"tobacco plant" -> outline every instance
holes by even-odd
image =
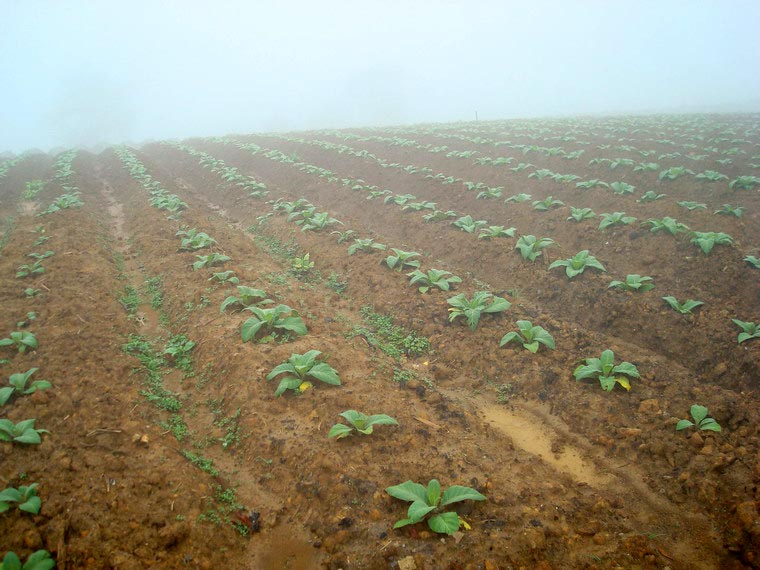
[[[457,216],[456,212],[450,210],[446,211],[436,210],[432,212],[423,216],[423,220],[426,222],[433,222],[444,221],[448,219],[453,218]]]
[[[588,268],[593,268],[598,269],[603,272],[607,272],[604,266],[594,256],[590,255],[589,250],[582,250],[570,258],[554,261],[549,266],[549,270],[559,267],[565,267],[567,277],[571,279],[584,272]]]
[[[384,490],[394,498],[413,503],[408,507],[407,518],[397,521],[394,525],[394,529],[417,523],[422,521],[430,514],[434,514],[428,520],[428,526],[434,532],[452,535],[465,523],[461,520],[456,512],[441,512],[444,507],[454,503],[467,500],[483,501],[487,498],[474,489],[457,485],[451,486],[442,493],[440,484],[437,479],[432,479],[426,487],[418,483],[409,480],[399,485],[389,487]]]
[[[24,564],[14,552],[7,552],[0,564],[0,570],[50,570],[54,568],[56,564],[55,560],[51,558],[50,552],[44,550],[37,550],[29,556]]]
[[[230,295],[223,301],[220,307],[220,312],[224,313],[229,306],[234,305],[240,305],[242,309],[251,306],[260,306],[274,303],[271,299],[267,298],[267,295],[265,291],[247,286],[237,285],[237,295]]]
[[[208,255],[196,255],[197,260],[192,264],[193,270],[197,270],[214,266],[231,260],[229,256],[217,253],[212,253]]]
[[[715,245],[733,245],[733,240],[731,236],[722,232],[693,232],[691,243],[698,245],[705,255],[709,254]]]
[[[677,179],[684,175],[689,174],[694,175],[694,172],[684,167],[677,166],[675,167],[671,167],[660,172],[659,176],[659,180],[667,180],[672,181]]]
[[[36,419],[27,419],[15,424],[10,420],[4,418],[0,420],[0,441],[14,442],[28,444],[41,444],[41,434],[50,432],[43,429],[35,429],[34,426]]]
[[[254,315],[243,323],[241,330],[241,336],[243,343],[252,340],[259,332],[263,330],[271,332],[283,331],[300,336],[307,334],[308,331],[306,325],[296,311],[287,305],[281,304],[271,308],[251,307],[246,307],[244,310],[250,311]]]
[[[666,194],[659,194],[651,190],[646,191],[637,201],[639,203],[643,203],[655,201],[663,198],[667,196]]]
[[[348,251],[349,256],[353,255],[359,251],[370,253],[375,250],[386,251],[386,245],[379,243],[375,243],[373,238],[358,238],[354,240],[355,243],[349,246]]]
[[[690,414],[694,422],[687,419],[678,420],[675,430],[678,431],[692,427],[696,427],[700,430],[707,431],[721,432],[722,428],[714,418],[708,416],[708,408],[697,404],[691,406],[690,410]]]
[[[760,338],[760,325],[753,322],[747,322],[736,319],[732,319],[732,322],[739,327],[742,331],[737,338],[738,345],[753,338]]]
[[[330,235],[337,235],[338,237],[337,244],[341,244],[347,241],[353,237],[357,233],[353,230],[347,230],[345,231],[332,231]]]
[[[542,255],[542,250],[556,243],[550,238],[537,238],[533,235],[524,235],[519,238],[514,248],[519,250],[522,257],[532,262]]]
[[[422,293],[428,292],[432,287],[436,287],[441,290],[445,291],[449,291],[452,284],[461,283],[461,278],[445,270],[431,269],[425,273],[418,269],[406,275],[410,277],[410,285],[419,285],[418,290]]]
[[[475,221],[470,215],[466,215],[453,222],[452,221],[452,225],[467,233],[473,233],[478,230],[488,225],[487,221],[481,220]]]
[[[704,180],[710,182],[714,182],[722,180],[728,180],[728,176],[715,171],[709,170],[704,171],[704,172],[696,174],[695,178],[699,180]]]
[[[693,309],[704,304],[702,301],[688,299],[681,303],[675,297],[671,296],[666,296],[661,298],[673,309],[681,314],[690,314]]]
[[[51,383],[45,380],[39,380],[33,381],[27,388],[27,384],[30,378],[39,368],[32,368],[23,373],[15,373],[10,375],[9,380],[10,386],[0,388],[0,406],[4,405],[11,397],[15,393],[19,395],[29,395],[39,390],[44,390],[53,387]]]
[[[507,333],[500,339],[499,346],[501,347],[511,342],[521,343],[524,348],[532,353],[537,353],[541,343],[548,348],[554,350],[555,348],[555,343],[551,334],[546,331],[543,327],[533,325],[530,321],[524,320],[518,320],[516,323],[520,331]]]
[[[733,206],[729,204],[723,204],[722,208],[714,211],[714,214],[733,216],[740,218],[742,214],[745,209],[743,206]]]
[[[519,203],[527,201],[531,199],[531,194],[521,193],[509,197],[504,200],[505,203],[509,203],[511,202],[515,203]]]
[[[481,229],[478,238],[479,239],[489,240],[493,238],[514,237],[516,229],[515,227],[506,228],[503,226],[488,226],[490,227]]]
[[[690,211],[703,210],[707,209],[706,203],[700,203],[692,201],[680,201],[676,203],[682,207]]]
[[[329,216],[328,212],[318,212],[308,217],[306,217],[302,220],[296,221],[296,224],[301,225],[301,231],[317,231],[326,229],[331,226],[337,224],[343,225],[343,223],[336,219]]]
[[[760,185],[760,177],[752,176],[740,176],[730,182],[728,186],[732,189],[736,189],[751,190],[756,186]]]
[[[629,291],[635,291],[646,292],[654,289],[654,285],[652,282],[651,284],[652,278],[648,276],[643,277],[637,274],[627,274],[625,281],[612,280],[607,288],[614,288]]]
[[[0,339],[0,347],[15,346],[19,353],[25,353],[27,349],[34,349],[38,348],[38,341],[33,333],[26,331],[14,331],[10,333],[9,338]]]
[[[390,248],[394,255],[390,255],[385,258],[384,263],[391,269],[400,272],[407,268],[420,268],[420,261],[412,258],[419,257],[420,254],[416,252],[408,252],[395,248]]]
[[[679,233],[688,231],[689,227],[673,218],[667,216],[661,219],[649,219],[641,225],[648,224],[651,226],[651,232],[656,233],[660,231],[666,231],[674,236]]]
[[[230,283],[235,285],[239,284],[239,278],[235,276],[233,270],[228,270],[228,271],[213,273],[212,276],[207,280],[212,281],[216,281],[222,283]]]
[[[628,184],[624,182],[614,182],[610,184],[610,189],[616,194],[621,195],[632,194],[635,190],[635,186]]]
[[[611,391],[617,383],[627,390],[630,390],[630,380],[624,376],[635,378],[640,378],[638,370],[633,364],[625,361],[617,365],[614,364],[614,352],[608,349],[603,351],[600,358],[586,358],[585,363],[577,367],[574,372],[574,376],[577,381],[589,379],[598,379],[603,390],[607,391]]]
[[[541,211],[547,211],[556,207],[558,207],[565,204],[561,200],[555,199],[551,196],[549,196],[543,200],[537,200],[532,203],[534,210]]]
[[[38,260],[31,264],[23,264],[17,267],[16,278],[24,278],[30,276],[39,275],[45,272],[45,269],[40,260]]]
[[[33,514],[38,514],[41,507],[41,500],[37,495],[37,491],[38,483],[33,483],[27,486],[22,485],[17,488],[9,487],[0,492],[0,515],[10,509],[12,503],[16,503],[17,508],[22,511]]]
[[[742,260],[748,263],[753,267],[756,269],[760,269],[760,259],[755,256],[749,255],[748,255]]]
[[[366,435],[372,434],[374,426],[379,425],[398,425],[398,422],[393,418],[385,414],[377,414],[369,416],[355,410],[349,410],[338,414],[351,424],[347,425],[341,423],[335,424],[328,433],[328,438],[342,439],[351,435],[356,432]]]
[[[598,229],[600,231],[614,225],[628,225],[636,221],[636,217],[628,216],[623,212],[614,212],[610,213],[601,214],[601,220]]]
[[[449,321],[452,322],[460,317],[465,317],[467,323],[470,329],[474,331],[483,313],[495,313],[502,312],[510,308],[511,303],[504,298],[496,296],[489,292],[483,291],[479,291],[474,293],[470,300],[462,293],[447,299],[447,303],[452,307],[449,310]]]
[[[287,390],[292,390],[297,393],[301,393],[312,386],[310,379],[315,379],[333,385],[340,385],[340,380],[337,371],[325,362],[318,362],[317,358],[321,355],[321,351],[311,350],[303,354],[291,354],[288,361],[277,366],[265,377],[268,381],[281,374],[286,373],[285,377],[281,379],[275,392],[275,396],[280,396]]]
[[[592,179],[587,181],[577,182],[576,184],[576,188],[583,189],[585,190],[597,187],[609,188],[609,183],[596,179]]]
[[[571,215],[566,219],[569,221],[573,220],[577,222],[596,217],[596,213],[590,208],[583,208],[571,207]]]

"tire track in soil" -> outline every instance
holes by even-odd
[[[628,514],[643,527],[663,529],[674,528],[687,521],[691,527],[691,533],[668,534],[673,541],[668,546],[675,559],[695,561],[708,560],[703,563],[695,562],[689,567],[707,570],[714,567],[714,559],[720,556],[720,540],[706,516],[685,512],[677,508],[649,488],[642,473],[632,465],[615,466],[595,451],[592,445],[580,435],[571,432],[568,426],[542,406],[526,402],[513,401],[510,408],[487,403],[481,398],[463,396],[453,390],[437,387],[439,391],[457,404],[460,410],[476,408],[484,423],[489,424],[509,438],[519,449],[535,457],[551,470],[569,476],[579,485],[593,490],[623,497],[627,505],[638,505]],[[207,193],[201,192],[176,173],[172,175],[177,185],[204,203],[207,208],[227,221],[230,226],[240,231],[245,228],[241,221],[230,221],[226,208],[209,199]],[[562,440],[561,452],[552,451],[558,438]],[[238,219],[242,212],[237,210]]]

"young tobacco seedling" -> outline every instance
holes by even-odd
[[[708,416],[708,408],[697,404],[691,406],[690,410],[690,414],[694,421],[693,422],[687,419],[679,420],[675,429],[678,431],[691,427],[696,427],[700,430],[720,432],[723,430],[716,420]]]
[[[16,278],[23,278],[28,276],[39,275],[45,272],[45,269],[40,260],[38,260],[31,264],[24,264],[20,265],[17,269]]]
[[[448,271],[435,269],[430,269],[425,273],[419,270],[416,270],[407,274],[410,278],[410,285],[419,285],[418,289],[420,293],[427,293],[432,287],[436,287],[441,290],[445,291],[449,291],[452,284],[461,283],[461,278],[452,274]]]
[[[664,230],[674,236],[679,233],[688,231],[689,227],[673,218],[667,216],[661,219],[650,219],[645,222],[642,222],[642,225],[649,224],[651,227],[651,233],[656,233]]]
[[[610,214],[610,213],[601,214],[601,220],[597,230],[603,230],[610,226],[617,225],[627,225],[636,221],[636,217],[628,216],[623,212],[614,212]]]
[[[703,210],[707,209],[706,203],[700,203],[692,201],[680,201],[676,203],[682,207],[690,211]]]
[[[659,194],[651,190],[650,190],[641,195],[643,196],[636,201],[639,203],[643,203],[655,201],[663,198],[667,196],[666,194]]]
[[[334,425],[330,430],[327,437],[330,438],[341,439],[352,435],[354,431],[366,435],[372,434],[374,425],[398,425],[398,422],[393,418],[385,414],[379,414],[368,416],[360,412],[353,410],[348,410],[339,414],[339,415],[349,422],[350,426],[339,423]]]
[[[38,289],[30,288],[26,288],[24,291],[25,296],[28,297],[35,297],[41,291]]]
[[[12,503],[16,503],[19,510],[33,514],[38,514],[41,507],[41,501],[37,494],[38,483],[33,483],[28,486],[21,486],[17,489],[13,487],[9,487],[0,492],[0,513],[4,513],[10,509]]]
[[[221,254],[216,253],[212,253],[208,255],[196,255],[197,261],[192,264],[193,270],[198,270],[203,268],[207,268],[219,264],[224,263],[231,260],[231,257]]]
[[[733,216],[740,218],[742,214],[745,209],[743,206],[733,206],[729,204],[723,204],[722,208],[714,211],[714,214]]]
[[[452,225],[467,233],[472,233],[483,228],[489,224],[486,221],[482,220],[475,221],[470,215],[466,215],[453,222],[452,221]]]
[[[27,256],[39,261],[43,260],[54,255],[56,253],[54,252],[49,250],[43,253],[35,253],[37,252],[29,253]]]
[[[400,272],[406,268],[420,268],[420,261],[412,258],[419,257],[420,254],[416,252],[408,252],[395,248],[391,248],[394,254],[386,257],[384,263],[391,269]]]
[[[749,255],[748,255],[742,260],[748,263],[753,267],[756,269],[760,269],[760,259],[755,256]]]
[[[537,353],[540,343],[553,350],[555,349],[555,343],[551,334],[546,331],[543,327],[533,325],[530,321],[524,320],[519,320],[516,322],[520,332],[510,332],[504,335],[500,341],[498,346],[502,347],[508,343],[513,342],[521,343],[523,347],[532,353]]]
[[[618,365],[614,365],[614,352],[608,349],[603,351],[600,358],[585,358],[586,364],[578,366],[574,372],[574,376],[577,381],[598,378],[602,389],[606,391],[611,391],[617,383],[627,390],[630,390],[630,384],[629,379],[622,376],[616,376],[616,374],[620,374],[635,378],[640,378],[638,370],[633,364],[624,361]]]
[[[447,303],[452,306],[449,309],[449,321],[451,322],[460,317],[465,317],[468,325],[474,332],[482,313],[495,313],[502,312],[510,308],[511,303],[505,299],[494,295],[489,292],[483,291],[474,292],[472,299],[468,299],[463,293],[459,294],[447,299]]]
[[[27,349],[34,349],[38,348],[38,342],[33,333],[26,331],[12,331],[9,338],[0,339],[0,347],[11,346],[15,345],[19,353],[25,353]]]
[[[379,243],[375,243],[373,238],[358,238],[354,240],[355,243],[349,246],[348,251],[349,256],[353,255],[359,251],[370,253],[375,250],[386,251],[386,245]]]
[[[423,216],[423,220],[426,222],[433,222],[444,221],[448,219],[453,218],[457,216],[456,212],[450,210],[446,211],[436,210],[432,212]]]
[[[301,228],[302,232],[309,231],[316,231],[323,230],[333,225],[338,224],[344,225],[343,223],[336,219],[329,216],[327,212],[314,213],[316,214],[307,219],[297,221],[296,223],[303,226]]]
[[[652,278],[647,276],[643,277],[637,274],[627,274],[625,281],[620,281],[614,280],[609,283],[608,288],[622,289],[628,291],[635,291],[646,292],[654,289],[654,285],[652,282]]]
[[[760,177],[752,176],[740,176],[733,180],[729,184],[729,188],[733,189],[737,189],[752,190],[756,186],[760,185]]]
[[[13,552],[7,552],[0,564],[0,570],[50,570],[54,568],[56,564],[55,560],[51,558],[50,553],[45,550],[38,550],[29,556],[23,566],[18,556]]]
[[[291,259],[291,271],[294,275],[302,277],[307,275],[313,270],[315,265],[314,262],[310,261],[310,255],[311,254],[307,253],[301,257],[295,257]]]
[[[267,330],[272,331],[281,330],[301,336],[305,335],[308,331],[306,325],[296,311],[283,303],[272,308],[248,307],[244,309],[253,313],[253,316],[246,320],[243,324],[241,330],[241,336],[243,343],[252,340],[260,330]]]
[[[41,444],[41,433],[51,433],[43,429],[35,429],[34,426],[36,419],[27,419],[15,424],[10,420],[4,418],[0,420],[0,441],[5,441],[29,444]]]
[[[210,281],[216,281],[222,283],[226,283],[239,284],[239,278],[234,275],[234,270],[228,270],[228,271],[213,273],[211,278],[207,279]]]
[[[632,194],[635,190],[635,186],[628,184],[624,182],[614,182],[610,184],[610,188],[614,193],[619,195]]]
[[[571,207],[571,215],[566,219],[569,221],[573,220],[577,222],[596,217],[596,213],[592,209],[587,207],[583,208]]]
[[[753,338],[760,338],[760,325],[753,322],[747,322],[736,319],[732,319],[733,323],[743,330],[737,337],[738,345]]]
[[[604,266],[594,256],[590,255],[589,250],[582,250],[569,259],[557,260],[549,265],[549,270],[559,267],[565,267],[567,277],[571,279],[584,272],[586,268],[596,268],[603,272],[607,272]]]
[[[341,244],[347,241],[353,237],[357,233],[353,230],[339,231],[331,231],[331,235],[338,235],[337,244]]]
[[[694,175],[694,172],[684,167],[677,166],[675,167],[671,167],[667,169],[660,172],[659,176],[659,180],[667,180],[671,181],[675,180],[684,175],[689,174]]]
[[[556,243],[550,238],[537,238],[533,235],[524,235],[519,238],[514,248],[519,250],[522,257],[532,262],[542,255],[542,250]]]
[[[11,397],[15,393],[21,395],[29,395],[39,390],[44,390],[53,387],[51,383],[45,380],[40,380],[34,381],[27,388],[27,384],[30,378],[39,368],[30,368],[27,372],[10,374],[9,381],[10,386],[0,388],[0,406],[4,405]]]
[[[561,200],[555,199],[551,196],[549,196],[543,200],[537,200],[532,203],[534,210],[541,211],[547,211],[556,207],[558,207],[565,204]]]
[[[508,237],[514,237],[516,229],[515,227],[506,228],[503,226],[489,226],[488,228],[484,228],[480,230],[481,232],[478,237],[478,239],[482,239],[489,240],[493,238]]]
[[[696,174],[695,177],[696,179],[710,182],[714,182],[722,180],[728,180],[728,176],[715,171],[709,170],[704,171],[704,172]]]
[[[608,188],[609,184],[603,181],[596,179],[586,180],[588,181],[576,182],[576,188],[582,189],[587,190],[585,189],[590,189],[596,187],[601,187]]]
[[[237,285],[237,295],[230,295],[223,301],[220,307],[220,312],[224,313],[229,306],[234,305],[241,305],[241,308],[252,306],[260,306],[274,303],[271,299],[267,298],[266,292],[260,289],[256,289],[252,287]]]
[[[505,199],[504,202],[507,203],[513,202],[514,203],[519,203],[527,201],[531,199],[532,195],[524,193],[521,193],[514,195]]]
[[[690,314],[693,309],[704,304],[702,301],[700,301],[689,299],[685,300],[683,303],[679,303],[675,297],[671,296],[666,296],[661,298],[672,308],[676,311],[682,314]]]
[[[501,198],[503,191],[503,187],[494,187],[492,188],[488,188],[482,191],[477,194],[476,199],[496,199]]]
[[[324,362],[318,362],[317,358],[323,353],[317,350],[311,350],[303,354],[291,354],[288,361],[277,366],[267,375],[266,379],[270,380],[283,373],[288,373],[280,382],[275,392],[275,396],[280,396],[287,390],[292,390],[298,393],[302,393],[313,385],[308,379],[312,378],[333,385],[340,385],[340,380],[337,372],[331,366]]]
[[[384,490],[394,498],[413,503],[408,507],[407,518],[397,521],[394,525],[394,529],[421,522],[428,514],[436,513],[428,519],[428,526],[434,532],[451,535],[458,531],[461,525],[466,523],[460,519],[456,512],[439,512],[447,505],[466,500],[483,501],[487,498],[474,489],[457,485],[451,486],[442,493],[440,484],[437,479],[432,479],[426,487],[418,483],[409,480],[399,485],[389,487]]]
[[[715,245],[732,245],[733,241],[731,236],[722,232],[693,232],[693,237],[690,242],[698,245],[705,255],[709,254]]]

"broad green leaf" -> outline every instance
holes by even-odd
[[[427,497],[426,488],[421,485],[410,480],[398,485],[389,487],[384,490],[393,497],[405,501],[418,501],[416,500],[426,501]]]
[[[708,408],[704,406],[694,404],[690,407],[690,413],[696,424],[698,425],[707,417],[708,413]]]
[[[0,566],[0,570],[22,570],[21,562],[18,557],[14,552],[8,552],[3,559],[2,563]]]
[[[632,364],[628,362],[623,362],[616,366],[612,369],[612,373],[617,374],[625,374],[631,377],[636,378],[640,377],[639,373],[636,367]]]
[[[306,335],[308,331],[306,326],[301,318],[296,316],[292,316],[284,319],[275,325],[276,327],[291,331],[300,336]]]
[[[510,332],[505,334],[499,342],[499,346],[503,346],[510,342],[517,341],[521,341],[520,336],[515,332]]]
[[[251,317],[244,322],[241,329],[241,333],[242,341],[245,342],[249,341],[255,337],[255,336],[264,324],[264,322],[256,317]]]
[[[428,521],[428,525],[430,529],[437,533],[451,535],[458,531],[460,523],[457,513],[453,512],[447,512],[431,517]]]
[[[523,347],[532,353],[536,354],[539,348],[539,344],[538,340],[533,342],[527,343],[523,343]]]
[[[408,519],[416,521],[421,521],[428,513],[432,511],[436,508],[435,504],[431,505],[428,504],[424,501],[419,500],[415,501],[409,506],[407,514]]]
[[[309,370],[308,375],[313,377],[323,382],[333,385],[340,385],[340,380],[336,371],[326,363],[322,362],[315,365]]]
[[[439,501],[441,497],[441,487],[439,482],[436,478],[429,481],[427,488],[427,504],[430,505],[437,506]]]
[[[370,427],[376,425],[398,425],[398,422],[393,418],[385,414],[377,414],[369,417],[366,422],[365,426]]]
[[[722,430],[721,426],[712,418],[705,418],[699,425],[700,430],[706,430],[710,431],[721,432]]]
[[[25,512],[34,514],[38,514],[41,507],[41,499],[37,496],[33,496],[23,503],[19,504],[19,509]]]
[[[441,505],[442,506],[465,500],[469,500],[482,501],[486,500],[486,497],[474,489],[463,486],[455,485],[448,488],[443,494]]]
[[[33,429],[28,429],[19,436],[12,440],[20,443],[31,444],[41,444],[41,438],[38,432]]]
[[[301,386],[302,380],[296,377],[284,377],[280,382],[275,392],[275,396],[281,396],[285,391],[290,389],[295,390]]]
[[[4,405],[10,398],[14,391],[14,387],[4,387],[0,389],[0,406]]]
[[[270,380],[279,374],[286,372],[296,374],[296,370],[294,366],[289,362],[285,362],[275,367],[266,377],[267,380]]]
[[[678,421],[676,425],[676,430],[678,431],[691,427],[695,425],[694,423],[688,420],[684,419]]]
[[[352,428],[343,424],[335,424],[328,433],[328,438],[333,438],[340,439],[349,436],[352,432]]]

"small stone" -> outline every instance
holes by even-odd
[[[692,444],[696,447],[701,447],[704,445],[704,441],[702,437],[699,433],[696,432],[691,435],[690,440]]]
[[[721,362],[715,366],[713,370],[713,374],[717,377],[719,377],[725,374],[728,370],[728,366],[726,362]]]
[[[398,564],[399,570],[417,570],[417,565],[415,561],[413,556],[410,555],[398,560]]]
[[[620,434],[625,437],[629,437],[630,438],[635,437],[641,434],[642,430],[638,428],[621,428],[620,430]]]
[[[602,532],[600,532],[595,534],[592,538],[592,540],[595,544],[599,545],[603,545],[606,543],[608,538],[606,533]]]

